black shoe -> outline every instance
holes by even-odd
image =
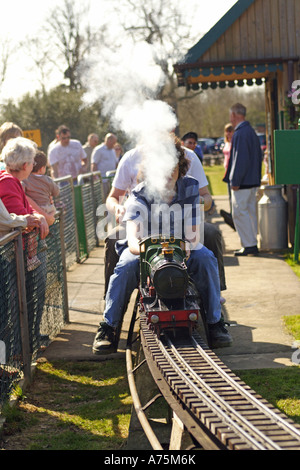
[[[104,354],[110,352],[115,349],[115,329],[109,325],[105,322],[101,322],[100,327],[95,337],[93,344],[92,350],[94,354]]]
[[[220,210],[220,214],[223,218],[225,222],[226,223],[234,230],[236,230],[235,227],[232,216],[231,214],[223,210]]]
[[[232,345],[232,339],[230,335],[225,327],[224,321],[222,318],[220,321],[214,324],[208,324],[209,333],[210,337],[210,347],[214,349],[217,348],[228,347]]]
[[[249,247],[243,248],[234,252],[234,255],[237,256],[242,256],[255,255],[259,254],[259,250],[258,250],[257,246],[251,246],[253,247]]]

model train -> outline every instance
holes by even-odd
[[[170,237],[154,236],[145,238],[140,241],[140,287],[139,285],[141,311],[146,315],[148,325],[152,329],[159,335],[165,330],[184,328],[188,330],[190,334],[197,325],[199,319],[201,306],[198,295],[188,274],[186,262],[187,258],[186,244],[183,240]]]

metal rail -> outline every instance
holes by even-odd
[[[141,342],[148,367],[162,395],[193,438],[203,449],[226,449],[283,450],[287,448],[300,449],[300,427],[294,424],[278,410],[264,400],[256,397],[254,391],[236,377],[204,343],[198,332],[194,333],[192,337],[186,337],[184,342],[173,342],[169,336],[165,334],[162,341],[148,329],[145,318],[142,313],[140,320],[140,330]],[[132,364],[132,341],[134,326],[137,319],[138,300],[137,298],[129,330],[126,351],[127,374],[134,407],[138,418],[152,448],[156,450],[163,450],[158,438],[155,434],[144,412],[148,405],[142,406],[135,383],[134,374],[141,364],[134,368]],[[240,404],[235,408],[234,400],[238,400]],[[238,410],[246,407],[246,412]],[[211,430],[210,421],[214,423]],[[186,351],[187,360],[183,357]],[[214,383],[218,384],[214,390]],[[187,363],[192,358],[192,363]],[[199,413],[195,412],[199,407]],[[212,419],[212,415],[217,418]],[[211,386],[210,381],[214,382]]]
[[[154,450],[163,450],[163,449],[147,418],[143,408],[140,401],[135,382],[134,373],[137,368],[133,369],[132,358],[132,350],[133,340],[134,326],[136,321],[136,317],[138,305],[138,299],[137,299],[134,307],[128,334],[126,349],[126,358],[127,374],[129,386],[133,402],[134,407],[138,418],[143,429],[148,439],[150,444]]]
[[[211,433],[219,442],[219,449],[223,445],[227,448],[269,450],[300,449],[300,427],[295,424],[263,399],[257,398],[254,391],[235,376],[205,344],[197,332],[192,338],[186,337],[184,342],[173,343],[165,333],[163,341],[159,340],[147,327],[145,318],[141,317],[141,338],[150,371],[155,369],[152,362],[156,365],[172,393],[177,399],[177,404],[180,402],[185,411],[189,408],[189,413],[182,414],[182,421],[185,426],[185,415],[194,418],[195,426],[204,425],[212,443]],[[185,351],[187,360],[182,359]],[[197,433],[192,435],[197,439]]]
[[[191,339],[194,346],[201,356],[210,364],[211,364],[218,373],[221,376],[234,388],[242,395],[243,395],[252,403],[258,408],[269,415],[267,416],[276,423],[280,425],[287,430],[297,438],[300,439],[300,430],[296,428],[290,423],[285,419],[284,419],[269,407],[262,402],[258,399],[245,388],[243,387],[230,376],[214,361],[211,358],[199,344],[195,339],[193,336]]]
[[[280,450],[280,447],[262,433],[231,406],[223,399],[208,385],[193,370],[186,362],[176,349],[174,345],[169,338],[166,338],[167,343],[175,357],[180,360],[180,365],[178,365],[164,347],[160,341],[158,341],[162,352],[169,362],[174,368],[178,374],[195,393],[197,397],[202,398],[216,414],[226,423],[239,434],[244,437],[247,442],[255,449],[260,450],[266,450],[266,447],[253,436],[257,436],[270,445],[274,450]],[[207,392],[207,394],[201,390],[199,386],[194,384],[193,379]],[[187,370],[189,374],[183,373],[183,368]],[[240,422],[244,427],[239,424]],[[211,395],[211,399],[208,395]]]

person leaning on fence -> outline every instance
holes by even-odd
[[[40,235],[42,240],[49,234],[49,227],[44,216],[36,212],[29,203],[23,190],[21,182],[29,176],[32,170],[36,151],[36,145],[29,140],[22,137],[19,137],[14,139],[10,139],[2,151],[2,156],[7,168],[0,172],[0,197],[7,210],[18,215],[34,214],[38,218]],[[28,269],[35,269],[40,263],[37,257],[37,251],[36,240],[33,236],[28,244],[28,256],[27,261],[28,265]]]
[[[0,172],[0,197],[8,212],[18,215],[34,215],[38,220],[39,225],[38,230],[40,239],[45,239],[49,232],[49,227],[44,216],[34,210],[28,201],[24,192],[21,182],[28,177],[32,170],[37,147],[35,143],[23,137],[18,137],[9,140],[3,149],[1,155],[6,165],[6,170]],[[36,235],[32,232],[27,236],[23,240],[25,252],[27,248],[27,261],[35,256],[36,263],[28,263],[26,271],[26,294],[28,310],[28,317],[30,332],[30,338],[31,348],[33,351],[34,345],[34,341],[38,341],[41,318],[43,313],[47,275],[47,254],[46,250],[42,250],[38,251],[38,243]]]
[[[20,227],[25,231],[29,232],[39,227],[39,220],[34,214],[20,215],[19,216],[14,213],[9,213],[6,208],[1,199],[0,200],[0,238],[6,235],[12,230]]]
[[[6,170],[0,171],[0,197],[8,212],[20,215],[34,214],[38,218],[39,222],[40,235],[43,240],[49,233],[49,228],[44,216],[35,211],[29,204],[22,187],[21,181],[27,178],[32,171],[34,159],[36,151],[36,144],[26,138],[18,137],[14,139],[10,139],[2,151],[1,155],[6,166]]]

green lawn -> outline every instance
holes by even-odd
[[[210,191],[213,196],[223,195],[227,195],[228,193],[227,188],[227,184],[222,181],[224,177],[225,173],[225,170],[223,165],[216,165],[211,167],[209,166],[205,166],[203,167],[207,178],[209,182],[209,187]]]

